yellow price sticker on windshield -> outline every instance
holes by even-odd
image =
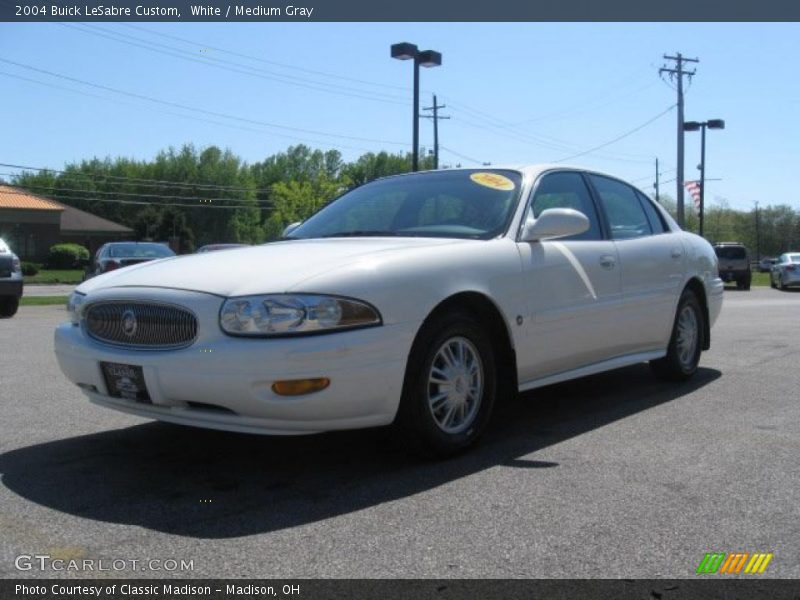
[[[476,183],[495,190],[508,191],[515,189],[515,185],[513,181],[502,175],[494,173],[484,172],[478,172],[470,174],[470,179]]]

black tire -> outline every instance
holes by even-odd
[[[15,315],[18,309],[19,303],[19,298],[15,296],[7,296],[3,297],[0,297],[0,318],[7,318],[11,317]]]
[[[436,318],[422,327],[413,345],[408,362],[400,405],[393,427],[395,438],[402,447],[423,456],[442,458],[458,454],[475,444],[485,429],[490,419],[497,392],[495,352],[490,339],[473,316],[468,313],[457,312]],[[443,353],[454,349],[464,348],[464,356],[478,357],[476,362],[465,361],[465,370],[454,381],[451,388],[449,383],[436,384],[431,382],[435,370],[441,373],[440,365],[447,369]],[[463,416],[463,422],[451,428],[455,430],[448,433],[440,422],[453,410]],[[467,376],[467,363],[479,365],[479,387],[473,376]],[[436,398],[432,394],[447,396],[435,410]],[[471,408],[469,390],[478,386]],[[452,418],[461,418],[454,413]]]
[[[746,279],[744,280],[743,289],[748,292],[751,288],[751,284],[752,276],[748,275]]]
[[[705,321],[705,314],[695,293],[689,289],[685,289],[682,294],[677,308],[670,340],[666,357],[649,362],[653,371],[659,378],[671,381],[684,381],[690,378],[697,370],[700,356],[704,343]],[[690,327],[694,329],[693,340],[688,340],[686,336]]]
[[[784,292],[787,288],[783,281],[782,275],[783,274],[779,275],[778,286],[780,290],[784,290]]]
[[[772,276],[771,272],[770,275],[770,287],[774,289],[777,287],[773,277]]]

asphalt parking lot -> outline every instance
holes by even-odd
[[[188,577],[482,577],[610,577],[633,578],[691,577],[706,552],[773,552],[766,576],[800,578],[800,292],[755,288],[750,292],[726,291],[725,306],[695,380],[676,386],[655,381],[645,364],[539,390],[503,405],[479,449],[447,462],[421,463],[386,443],[382,430],[293,438],[272,438],[207,431],[155,423],[92,406],[59,372],[52,350],[52,329],[65,315],[62,307],[22,307],[14,319],[0,321],[0,477],[0,577],[161,576],[165,573],[128,568],[104,572],[17,571],[14,560],[21,555],[48,554],[55,558],[193,561],[193,569],[169,574]]]

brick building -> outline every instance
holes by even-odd
[[[89,249],[92,254],[103,244],[110,241],[133,239],[134,233],[132,229],[89,213],[31,193],[13,186],[0,184],[0,236],[22,260],[42,262],[46,259],[50,246],[59,243],[77,243]]]

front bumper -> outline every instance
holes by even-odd
[[[407,324],[385,326],[321,335],[290,338],[257,339],[230,337],[221,332],[218,325],[218,312],[223,300],[217,296],[187,291],[120,288],[93,293],[89,299],[148,299],[182,305],[194,311],[198,318],[198,337],[190,347],[174,350],[133,350],[102,344],[88,337],[81,326],[63,323],[55,331],[55,349],[61,371],[95,403],[139,416],[189,425],[240,432],[274,434],[297,434],[385,425],[393,421],[400,398],[407,358],[417,328]],[[152,405],[110,396],[100,366],[101,361],[141,366]],[[327,377],[332,382],[326,389],[312,394],[290,397],[276,395],[270,387],[277,380],[312,378]]]
[[[23,277],[19,274],[12,274],[10,278],[4,278],[0,279],[0,296],[6,296],[21,297],[23,292]]]

